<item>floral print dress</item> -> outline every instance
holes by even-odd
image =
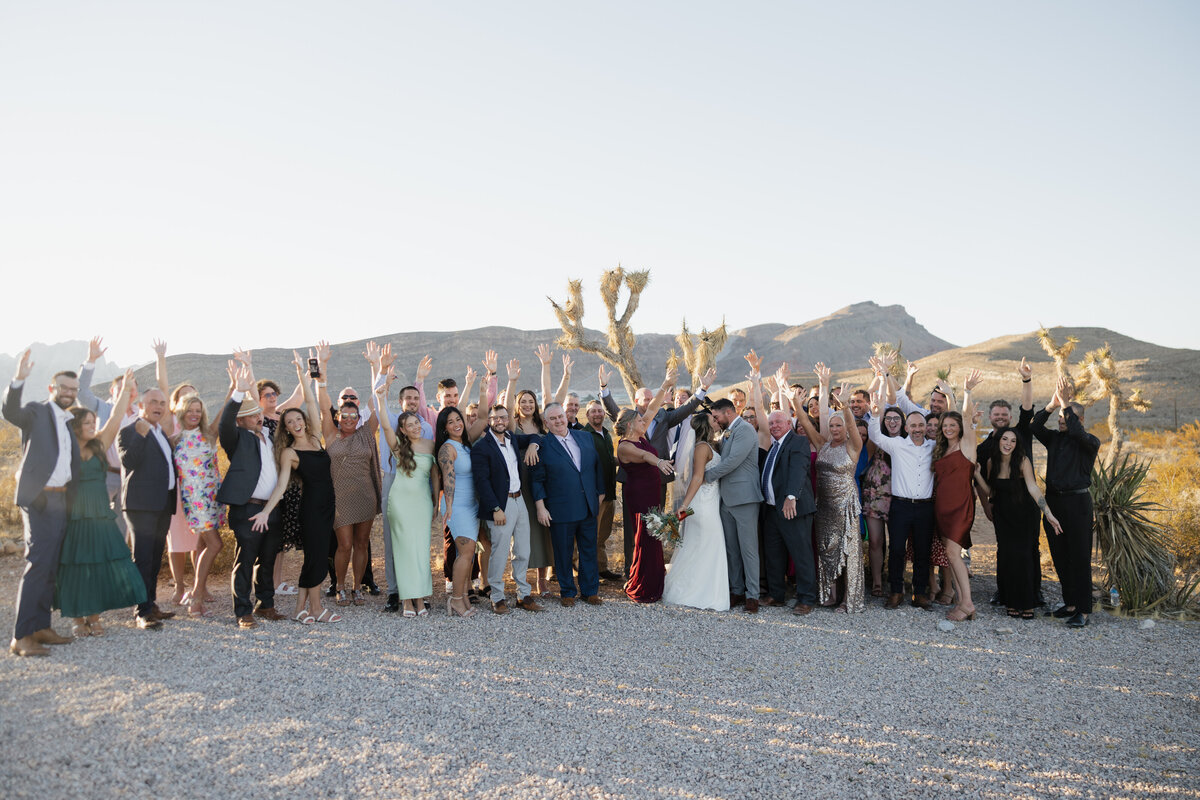
[[[217,502],[216,497],[220,482],[218,470],[216,445],[205,440],[200,428],[182,431],[174,450],[174,455],[183,510],[190,528],[197,531],[222,526],[225,522],[225,507]]]

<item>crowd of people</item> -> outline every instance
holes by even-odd
[[[572,359],[564,354],[562,381],[552,392],[550,347],[540,345],[541,393],[520,387],[520,361],[512,359],[501,391],[498,354],[489,350],[461,387],[452,377],[438,381],[435,406],[424,395],[433,360],[421,360],[412,383],[392,392],[397,373],[390,345],[367,344],[366,395],[346,386],[334,401],[327,385],[331,349],[324,341],[294,360],[296,389],[285,399],[276,380],[256,378],[251,352],[234,352],[225,399],[213,419],[194,384],[169,385],[165,342],[155,342],[157,385],[140,392],[131,370],[112,382],[107,400],[92,393],[93,370],[105,347],[97,337],[80,370],[55,373],[45,401],[21,402],[33,364],[26,350],[3,400],[3,417],[21,429],[23,445],[15,500],[24,517],[26,550],[10,651],[19,656],[44,656],[50,646],[104,633],[101,613],[133,606],[138,629],[157,628],[180,613],[201,618],[216,613],[208,582],[226,523],[236,541],[231,580],[233,615],[243,630],[271,620],[334,624],[377,589],[371,564],[370,530],[383,516],[386,611],[411,619],[430,615],[433,586],[430,531],[440,519],[447,614],[467,618],[480,612],[542,611],[545,599],[601,605],[600,581],[616,582],[635,603],[664,602],[706,609],[785,607],[803,617],[820,605],[845,614],[863,612],[870,596],[888,608],[945,606],[950,621],[976,618],[968,559],[977,500],[996,530],[998,590],[992,600],[1014,618],[1033,619],[1042,600],[1039,543],[1043,525],[1064,600],[1051,614],[1075,628],[1086,626],[1091,609],[1091,471],[1100,442],[1087,432],[1069,380],[1060,380],[1046,407],[1034,414],[1030,364],[1021,361],[1022,398],[1015,425],[1010,402],[997,398],[988,409],[989,434],[979,441],[974,391],[982,379],[978,370],[966,376],[960,397],[940,380],[923,408],[911,395],[915,364],[897,386],[894,356],[870,359],[873,379],[867,387],[831,386],[831,369],[818,362],[808,389],[783,366],[763,376],[761,356],[748,353],[748,385],[712,401],[713,369],[688,390],[670,368],[658,388],[638,388],[630,408],[620,408],[609,390],[610,371],[599,368],[595,399],[584,406],[571,387]],[[683,520],[669,567],[652,522],[671,510]],[[607,552],[619,493],[623,515],[622,572]],[[157,589],[164,550],[174,579],[173,611],[158,605]],[[1045,492],[1040,489],[1032,468],[1034,438],[1046,448]],[[279,555],[290,548],[304,553],[298,577],[290,584]],[[70,637],[51,628],[52,608],[73,624]],[[295,609],[276,610],[277,598],[295,595]],[[229,462],[223,476],[217,467],[220,450]]]

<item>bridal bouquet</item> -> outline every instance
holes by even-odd
[[[676,513],[664,512],[659,506],[641,514],[645,532],[664,543],[675,543],[681,540],[681,522],[695,512],[690,508],[683,509]]]

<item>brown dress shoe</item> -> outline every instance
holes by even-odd
[[[914,607],[926,610],[932,610],[931,603],[928,597],[924,595],[915,595],[910,603]]]
[[[493,603],[493,612],[498,615],[509,614],[511,610],[504,599]]]
[[[772,596],[768,596],[761,601],[761,605],[767,607],[779,607],[784,605],[784,602],[776,599]]]
[[[257,616],[266,620],[276,621],[284,619],[285,616],[272,607],[270,608],[259,608],[253,613]]]
[[[258,625],[252,615],[248,614],[238,618],[238,627],[245,630],[256,628]]]
[[[18,639],[12,639],[10,646],[10,652],[14,655],[21,657],[45,657],[50,655],[50,650],[37,642],[32,635]]]
[[[518,607],[531,612],[539,612],[544,611],[544,608],[540,605],[530,596],[526,596],[526,597],[519,599],[517,603]]]
[[[745,595],[733,594],[731,592],[730,599],[730,607],[732,608],[744,604],[745,600]]]
[[[885,604],[885,608],[890,609],[895,609],[899,607],[902,601],[902,595],[899,593],[891,593]]]
[[[152,616],[137,616],[135,619],[136,628],[143,630],[150,630],[163,627],[161,621]]]
[[[65,637],[60,635],[49,627],[33,633],[31,638],[38,644],[47,645],[59,645],[71,643],[74,640],[70,637]]]
[[[173,618],[177,615],[175,612],[167,611],[163,611],[156,605],[154,605],[151,610],[149,616],[157,621],[168,620]]]
[[[574,597],[564,597],[560,600],[562,607],[572,607],[575,605],[576,601]]]
[[[598,606],[603,604],[603,600],[597,595],[593,595],[591,596],[587,596],[583,598],[585,602],[589,604],[589,605]]]
[[[747,598],[745,601],[745,612],[753,614],[758,612],[759,608],[759,600],[752,598]]]
[[[813,605],[803,604],[797,604],[792,611],[793,615],[802,616],[810,614],[813,609]]]

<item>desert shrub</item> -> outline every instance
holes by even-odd
[[[20,536],[23,528],[23,523],[19,509],[14,503],[16,488],[15,474],[19,461],[21,449],[20,430],[9,423],[0,421],[0,536]]]
[[[1176,431],[1138,432],[1137,442],[1152,454],[1153,462],[1144,485],[1145,499],[1159,506],[1150,516],[1169,531],[1169,547],[1178,560],[1180,568],[1188,572],[1200,570],[1200,423],[1192,423]]]

